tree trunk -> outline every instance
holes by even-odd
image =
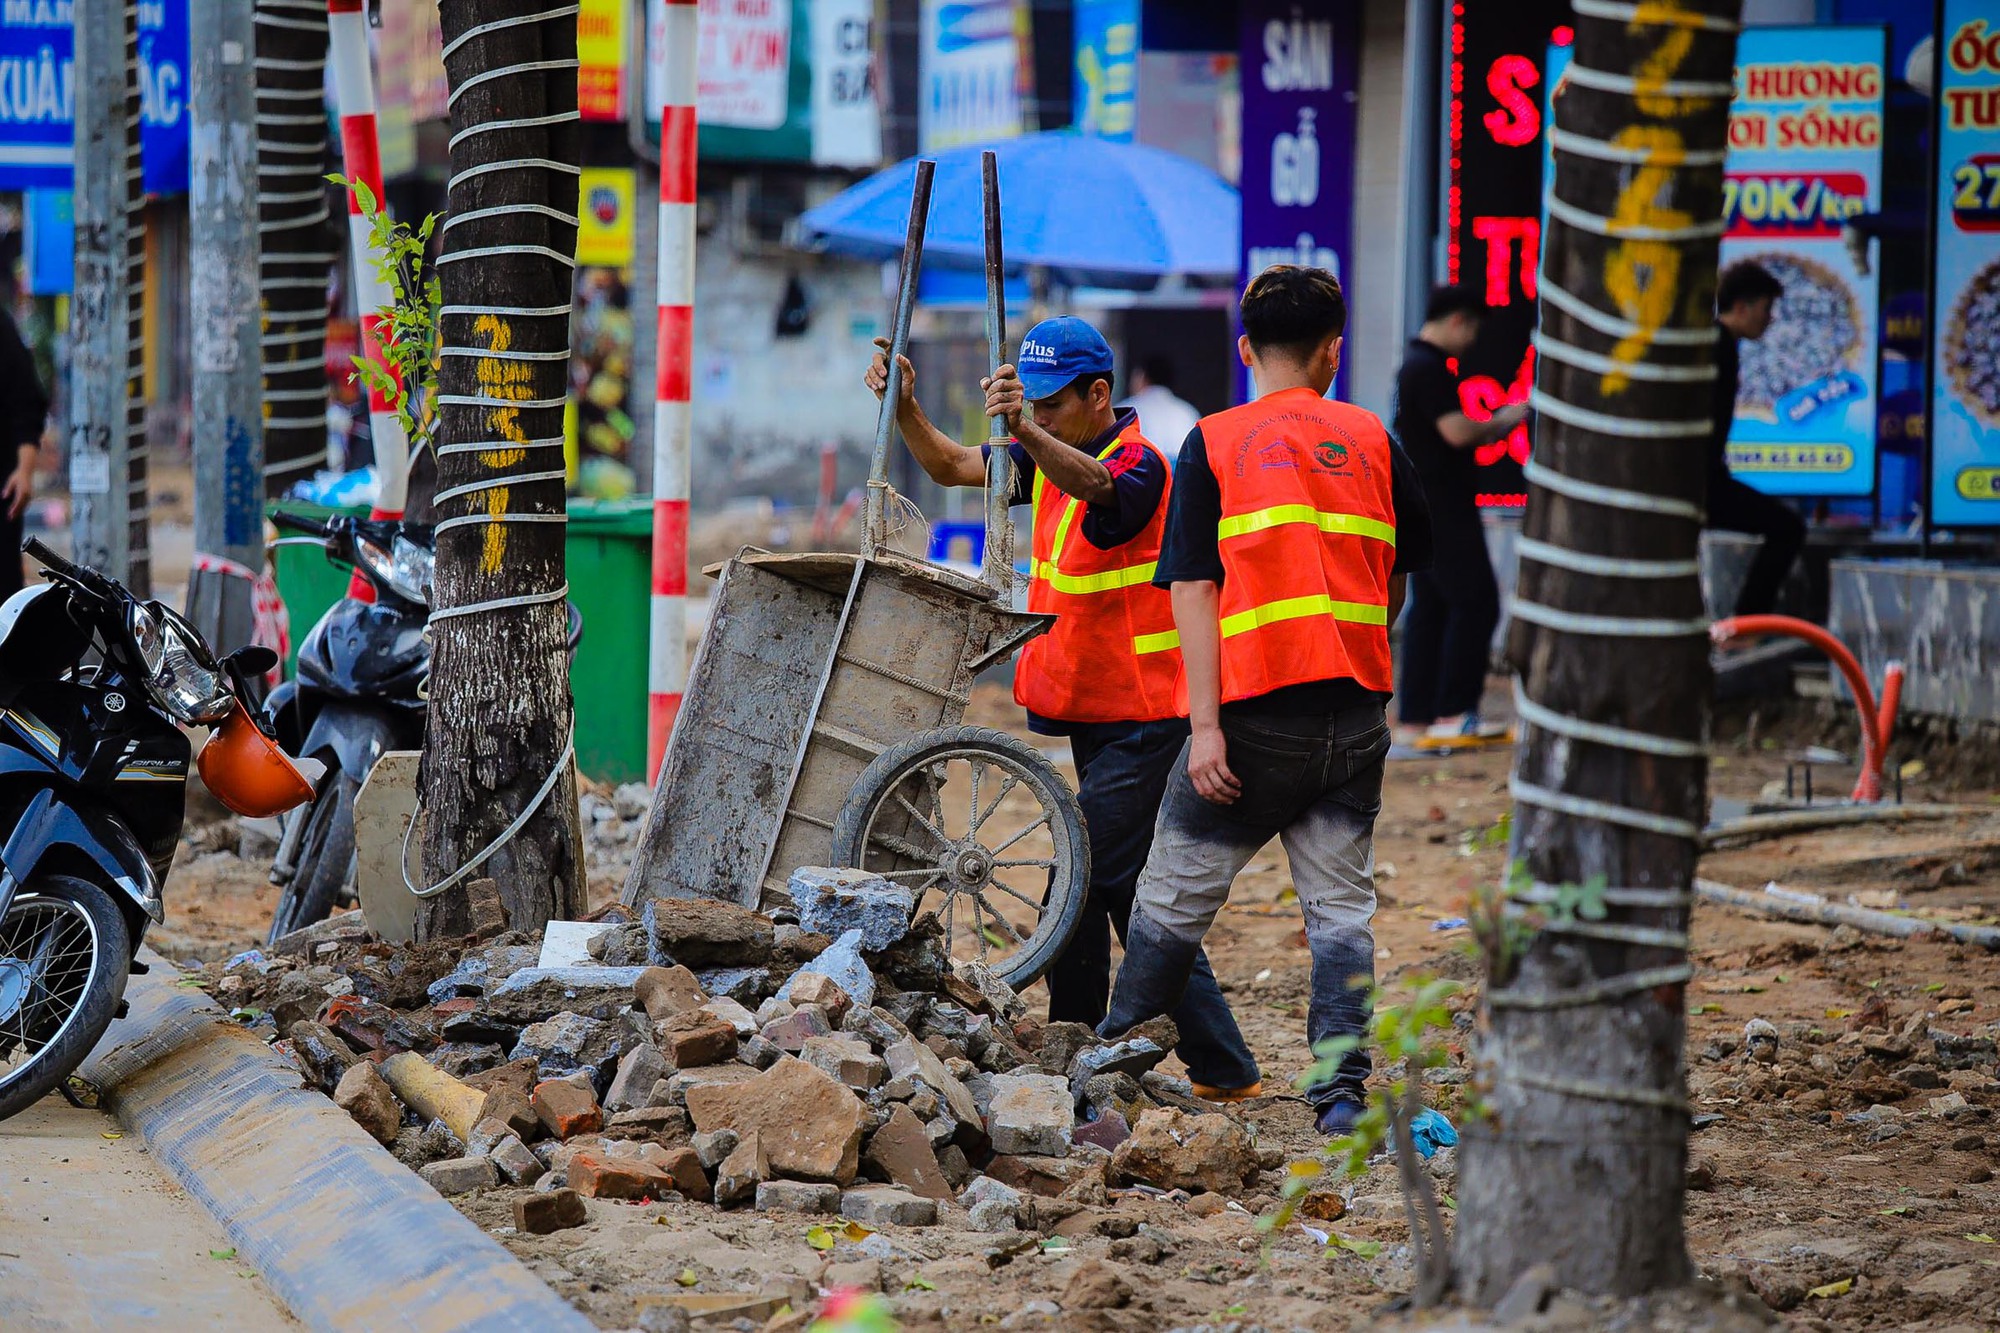
[[[1459,1270],[1471,1299],[1491,1303],[1529,1264],[1551,1262],[1566,1287],[1622,1295],[1681,1282],[1689,1275],[1682,1211],[1687,1122],[1682,1064],[1689,894],[1703,819],[1711,675],[1697,560],[1713,345],[1712,314],[1737,0],[1666,0],[1627,20],[1578,16],[1574,63],[1555,105],[1556,174],[1540,297],[1539,422],[1509,653],[1527,700],[1515,773],[1514,847],[1536,884],[1505,908],[1520,934],[1491,930],[1481,1074],[1492,1118],[1469,1126],[1460,1179]],[[1595,881],[1604,887],[1602,920],[1554,902],[1557,887]]]
[[[462,870],[532,806],[532,815],[475,874],[496,879],[512,926],[528,930],[581,913],[585,897],[572,765],[565,755],[572,721],[565,636],[563,425],[579,163],[575,14],[507,24],[549,10],[545,0],[445,0],[440,13],[452,107],[451,191],[440,266],[442,300],[434,658],[423,779],[425,873],[433,885]],[[419,921],[419,939],[463,934],[471,923],[463,882],[431,898]],[[537,802],[552,772],[556,784]]]
[[[272,499],[325,464],[327,458],[326,275],[337,256],[326,183],[327,129],[324,106],[328,29],[325,9],[310,10],[279,0],[258,0],[254,18],[256,39],[259,283],[263,324],[261,358],[264,399],[264,491]]]

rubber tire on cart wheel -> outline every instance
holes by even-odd
[[[0,1120],[5,1120],[34,1104],[66,1078],[81,1063],[109,1027],[128,981],[132,950],[130,931],[124,915],[106,890],[90,882],[66,876],[41,875],[24,884],[8,910],[10,917],[27,905],[61,900],[86,920],[92,937],[92,970],[66,1024],[40,1054],[0,1088]]]
[[[267,948],[289,933],[324,920],[332,913],[353,871],[355,859],[354,800],[359,787],[347,774],[334,770],[304,816],[308,822],[299,839],[295,873],[282,892],[267,940]]]
[[[1082,809],[1066,781],[1039,751],[1005,732],[974,726],[956,726],[921,732],[879,754],[861,773],[834,824],[834,864],[864,869],[863,838],[878,807],[903,783],[925,767],[942,760],[977,755],[1019,777],[1049,816],[1049,826],[1056,846],[1050,883],[1035,930],[1013,955],[994,968],[995,974],[1018,992],[1043,975],[1068,943],[1081,917],[1090,881],[1089,842]]]

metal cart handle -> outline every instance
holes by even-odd
[[[864,555],[872,560],[886,541],[884,502],[887,486],[887,459],[902,387],[901,363],[907,352],[909,333],[920,270],[935,167],[933,160],[918,160],[887,361],[887,382],[878,418],[878,425],[866,494]]]
[[[1009,517],[1010,502],[1015,488],[1015,471],[1010,450],[1011,436],[1003,419],[991,418],[988,454],[982,580],[1000,594],[1011,589],[1013,575]],[[999,184],[996,153],[987,149],[981,157],[987,299],[986,331],[989,348],[989,375],[996,375],[1006,355],[1006,307]]]

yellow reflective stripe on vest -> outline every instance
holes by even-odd
[[[1150,582],[1156,570],[1156,562],[1134,565],[1090,575],[1071,575],[1062,573],[1056,566],[1042,561],[1036,568],[1036,576],[1058,592],[1073,595],[1082,595],[1116,590],[1126,587]]]
[[[1270,624],[1314,616],[1327,616],[1337,621],[1386,626],[1388,621],[1387,606],[1334,600],[1323,593],[1266,603],[1221,619],[1221,636],[1227,639]]]
[[[1180,645],[1180,637],[1177,631],[1170,630],[1156,633],[1135,636],[1133,643],[1135,654],[1141,655],[1178,649]]]
[[[1288,524],[1312,524],[1328,534],[1343,534],[1377,539],[1394,546],[1397,533],[1393,525],[1355,514],[1320,511],[1306,504],[1287,504],[1223,518],[1218,527],[1218,540],[1225,540]]]
[[[1156,562],[1131,565],[1091,575],[1065,574],[1057,563],[1064,549],[1072,522],[1081,503],[1076,497],[1068,497],[1054,535],[1051,547],[1052,560],[1035,562],[1032,576],[1046,583],[1055,591],[1070,595],[1084,595],[1115,590],[1151,581],[1156,569]],[[1100,462],[1124,443],[1122,436],[1113,440],[1097,457]],[[1036,478],[1037,502],[1044,475],[1038,469]]]

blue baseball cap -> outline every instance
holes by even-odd
[[[1034,402],[1055,395],[1081,375],[1096,373],[1110,376],[1114,368],[1113,351],[1102,335],[1089,323],[1072,315],[1047,319],[1031,328],[1021,343],[1016,365],[1027,399]]]

